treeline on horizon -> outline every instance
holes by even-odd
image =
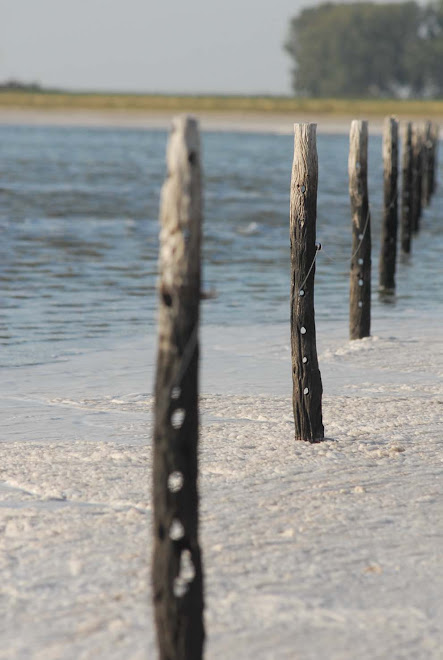
[[[377,4],[373,2],[343,3],[326,3],[315,7],[303,9],[290,23],[285,49],[293,60],[292,85],[295,96],[341,98],[351,97],[368,98],[438,98],[443,96],[443,0],[434,0],[423,6],[414,1],[397,3]]]
[[[9,79],[4,82],[0,82],[0,91],[8,91],[31,92],[42,92],[44,91],[42,87],[39,83],[35,82],[29,83],[25,83],[15,79]]]
[[[303,10],[291,20],[284,48],[293,61],[292,88],[297,99],[408,99],[415,100],[443,98],[443,0],[430,0],[426,5],[410,0],[406,2],[377,3],[373,2],[333,3],[329,2]],[[215,94],[168,94],[79,91],[48,88],[36,82],[29,83],[16,80],[0,81],[0,94],[4,101],[7,94],[57,95],[111,97],[140,97],[211,99],[254,99],[285,100],[284,96],[267,95]]]

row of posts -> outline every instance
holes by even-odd
[[[317,244],[315,243],[318,166],[315,134],[316,124],[295,124],[294,157],[291,184],[290,214],[291,262],[291,336],[293,391],[293,408],[296,439],[320,442],[324,437],[322,418],[322,386],[317,357],[314,312],[314,279]],[[348,168],[351,212],[352,242],[350,265],[350,305],[349,330],[351,341],[370,336],[371,314],[371,217],[368,190],[368,121],[355,120],[351,123]],[[436,186],[438,126],[428,121],[424,125],[407,123],[403,132],[401,219],[401,249],[404,254],[410,254],[412,238],[419,230],[422,209],[429,205]],[[384,172],[381,247],[379,266],[379,291],[384,295],[394,294],[397,253],[399,154],[398,120],[388,117],[384,122],[383,139],[383,164]]]
[[[381,248],[379,264],[379,292],[390,295],[394,293],[397,257],[397,239],[400,214],[400,244],[402,256],[411,254],[413,236],[418,233],[423,209],[429,205],[436,186],[438,126],[428,121],[424,124],[407,122],[404,127],[402,139],[401,178],[401,196],[399,192],[399,122],[394,118],[387,118],[384,123],[383,138],[383,165],[384,171],[383,194],[383,209],[381,229]],[[355,121],[351,123],[349,162],[349,188],[351,203],[353,238],[351,263],[350,306],[350,339],[358,339],[370,335],[371,270],[371,250],[370,217],[367,178],[368,126],[366,121]]]
[[[198,528],[198,447],[199,425],[198,393],[200,270],[202,198],[199,132],[196,119],[180,116],[174,120],[167,151],[168,177],[162,189],[161,209],[158,353],[155,389],[153,483],[153,530],[154,544],[152,569],[153,599],[160,660],[198,660],[202,659],[205,633],[203,622],[203,577]],[[317,443],[325,437],[322,416],[322,383],[317,356],[314,305],[315,262],[320,246],[316,241],[318,167],[315,124],[295,124],[290,203],[291,278],[290,299],[293,400],[295,439]],[[371,255],[370,213],[367,179],[368,126],[366,121],[352,121],[350,134],[349,183],[353,235],[350,274],[350,338],[355,339],[370,335]],[[428,205],[435,189],[438,134],[438,128],[429,122],[423,127],[408,123],[404,131],[402,164],[401,249],[406,254],[410,253],[412,236],[419,230],[422,207]],[[384,174],[384,202],[380,267],[380,291],[394,292],[398,214],[398,122],[390,117],[385,121],[383,140]]]
[[[401,231],[400,242],[402,254],[407,254],[411,252],[412,237],[420,230],[420,222],[423,208],[429,206],[432,196],[435,191],[438,137],[438,125],[428,121],[424,124],[408,122],[404,127],[402,145],[401,177],[402,181],[401,196]],[[380,290],[391,291],[395,290],[395,275],[397,232],[398,205],[399,143],[398,121],[392,117],[385,120],[383,138],[384,186],[384,210],[382,228],[382,246],[380,262]]]

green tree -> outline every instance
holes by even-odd
[[[424,17],[422,25],[422,38],[423,48],[421,74],[424,79],[425,91],[435,96],[443,96],[443,90],[443,0],[438,0],[429,4],[424,11]]]
[[[440,68],[438,59],[443,53],[443,0],[438,0],[436,4],[423,9],[414,1],[401,3],[377,4],[370,2],[347,4],[326,4],[304,10],[291,21],[285,48],[294,61],[293,76],[293,88],[296,94],[318,97],[351,97],[419,95],[429,94],[430,90],[443,89],[443,72]]]

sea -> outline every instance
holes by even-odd
[[[165,157],[167,130],[2,125],[0,129],[0,365],[16,383],[25,369],[28,381],[42,378],[37,368],[64,363],[82,365],[85,383],[101,370],[102,361],[87,356],[106,354],[106,361],[123,363],[147,354],[143,393],[151,391],[155,358],[160,190],[166,174]],[[207,370],[206,386],[231,390],[253,390],[250,370],[236,368],[243,357],[254,365],[256,380],[265,361],[287,359],[289,348],[289,192],[294,139],[289,135],[237,132],[203,132],[201,137],[204,178],[203,289],[215,295],[202,303],[203,360],[206,346],[219,356]],[[423,214],[420,233],[414,239],[410,258],[398,257],[396,295],[385,298],[378,294],[378,263],[383,196],[382,183],[383,170],[381,136],[369,134],[369,188],[372,241],[372,332],[386,336],[395,327],[441,326],[443,319],[442,259],[443,251],[443,210],[441,186]],[[317,336],[321,345],[333,336],[347,342],[351,229],[347,166],[349,143],[347,135],[319,134],[317,140],[319,168],[317,239],[323,245],[316,262],[315,289]]]

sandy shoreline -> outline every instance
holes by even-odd
[[[324,415],[327,440],[315,446],[294,442],[290,395],[271,395],[273,378],[265,378],[262,392],[222,395],[216,382],[209,382],[201,401],[202,422],[200,455],[201,533],[205,574],[207,659],[234,658],[261,660],[385,658],[398,648],[397,658],[438,660],[443,642],[441,590],[442,498],[441,341],[436,328],[398,325],[387,334],[358,342],[329,338],[319,357],[325,384]],[[146,393],[146,374],[153,370],[153,348],[144,341],[137,346],[124,345],[112,352],[79,354],[57,364],[28,368],[7,370],[0,391],[5,442],[0,487],[0,559],[3,577],[2,622],[3,657],[12,660],[42,659],[87,660],[100,656],[113,660],[145,660],[156,656],[150,586],[152,397]],[[212,368],[217,358],[227,364],[221,340],[214,337],[205,341],[204,364]],[[284,345],[279,359],[268,362],[278,377],[287,373]],[[229,367],[217,376],[235,381]],[[243,348],[239,343],[237,369],[241,369]]]
[[[436,228],[443,218],[440,187],[414,247],[413,259],[400,266],[405,276],[393,304],[374,305],[372,337],[349,343],[343,307],[333,302],[317,316],[318,355],[324,390],[323,406],[326,440],[314,446],[294,441],[289,324],[259,322],[237,326],[235,312],[229,325],[201,323],[200,535],[205,579],[206,660],[382,660],[440,660],[443,643],[443,541],[441,480],[443,461],[443,367],[442,306]],[[0,605],[1,660],[150,660],[156,658],[150,571],[152,546],[152,412],[157,336],[151,325],[137,325],[125,298],[136,292],[135,306],[147,304],[146,290],[138,291],[147,253],[134,250],[136,242],[150,249],[151,234],[137,227],[148,223],[122,220],[113,199],[113,185],[129,198],[132,172],[114,153],[119,178],[103,187],[89,185],[96,161],[88,162],[80,195],[68,178],[49,180],[60,163],[47,131],[31,135],[28,125],[167,129],[171,116],[165,113],[0,112],[0,123],[22,125],[24,129],[2,130],[16,156],[5,175],[10,203],[2,220],[15,230],[6,234],[5,250],[20,244],[24,252],[12,252],[4,264],[15,321],[4,331],[14,366],[3,368],[0,386],[1,465],[0,470],[0,562],[2,577]],[[202,119],[203,130],[256,131],[290,134],[295,117],[210,116]],[[141,143],[148,134],[86,133],[66,141],[68,146],[92,138],[94,142]],[[122,286],[114,274],[123,262],[113,237],[125,239],[135,285]],[[57,318],[99,328],[98,334],[67,333],[62,343]],[[106,306],[84,314],[88,283],[108,296]],[[82,205],[86,195],[104,207],[88,233],[79,232],[77,217],[87,220],[97,206]],[[46,148],[46,161],[31,149],[30,167],[24,167],[28,151],[16,148],[28,141]],[[319,133],[348,131],[350,119],[335,127],[318,117]],[[48,195],[50,217],[39,227],[41,195]],[[263,141],[254,136],[213,138],[222,143]],[[64,292],[47,307],[43,300],[54,284]],[[49,279],[39,277],[53,261],[76,269],[48,271]],[[91,260],[97,269],[80,287],[77,283]],[[46,188],[31,172],[46,163]],[[106,289],[98,288],[98,269],[105,266]],[[325,249],[336,226],[325,224]],[[236,302],[236,285],[231,281],[228,303]],[[339,193],[331,178],[331,207]],[[108,268],[100,250],[103,244],[110,255]],[[17,202],[17,189],[27,175],[26,186]],[[123,232],[110,231],[115,218]],[[54,137],[63,142],[66,137],[62,128]],[[258,302],[265,313],[269,296]],[[429,267],[415,270],[419,258]],[[17,208],[26,222],[15,222]],[[114,311],[120,305],[126,321]],[[147,179],[143,163],[135,163]],[[69,199],[59,206],[59,194]],[[274,248],[273,234],[265,234]],[[239,198],[249,206],[249,195]]]
[[[0,108],[0,125],[63,126],[72,126],[137,129],[141,128],[163,130],[169,129],[174,112],[101,111],[85,110],[41,110]],[[197,113],[203,131],[271,133],[276,134],[292,134],[294,122],[317,122],[319,134],[348,134],[352,119],[360,117],[346,116],[333,116],[315,113],[299,114],[272,114],[236,113]],[[378,117],[369,119],[370,131],[376,134],[381,134],[383,119]]]

